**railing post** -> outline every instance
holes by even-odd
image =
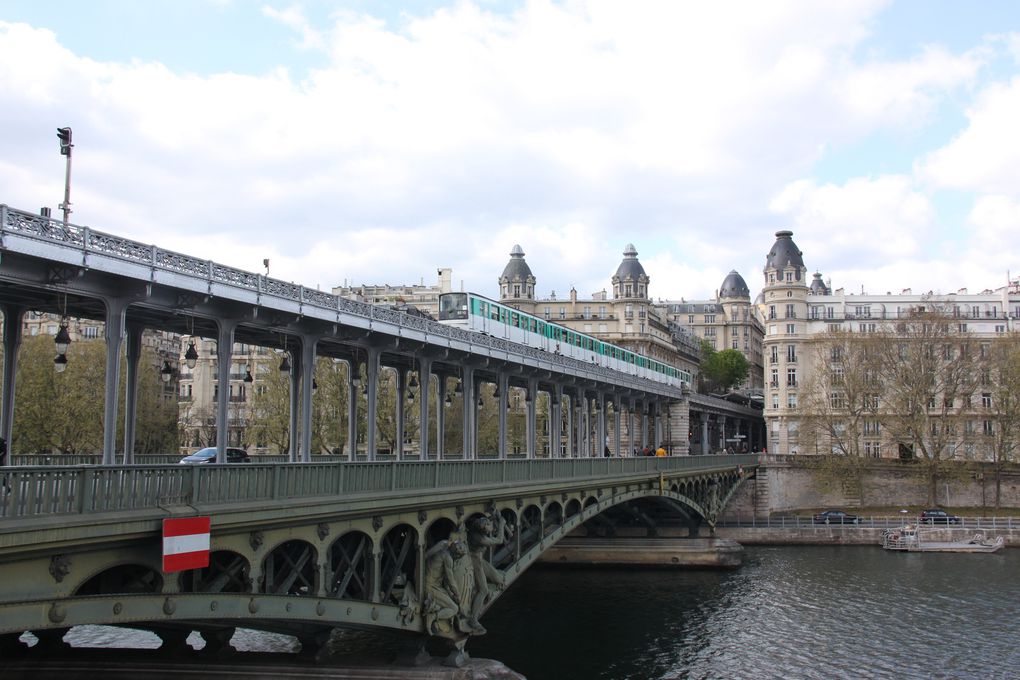
[[[79,483],[79,513],[84,513],[88,511],[92,502],[92,486],[88,468],[82,468],[77,471]]]
[[[280,480],[280,473],[281,465],[277,464],[272,467],[273,474],[272,474],[271,497],[274,500],[279,498]]]
[[[391,483],[390,490],[395,492],[396,488],[396,478],[397,462],[399,462],[395,460],[391,462]]]
[[[440,459],[438,455],[435,461],[434,474],[434,488],[439,489],[439,482],[440,476],[439,472],[440,468]]]

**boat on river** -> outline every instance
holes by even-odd
[[[937,540],[936,534],[946,530],[927,529],[914,525],[905,525],[898,528],[884,530],[882,536],[882,548],[889,550],[915,552],[953,552],[976,553],[993,553],[1004,547],[1004,538],[1000,536],[992,539],[979,532],[964,540],[951,541]]]

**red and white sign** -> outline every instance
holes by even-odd
[[[209,566],[210,544],[210,516],[163,520],[163,572],[168,573]]]

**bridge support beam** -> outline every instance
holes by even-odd
[[[507,455],[507,407],[509,396],[508,392],[509,386],[508,375],[501,371],[497,373],[497,385],[498,397],[496,403],[496,407],[498,419],[498,455],[500,459],[506,459]]]
[[[554,385],[550,401],[550,426],[549,430],[550,444],[550,458],[557,458],[561,456],[561,446],[563,429],[562,414],[563,386],[558,383]]]
[[[605,450],[609,448],[609,439],[607,435],[606,418],[606,407],[605,394],[600,391],[597,394],[596,412],[597,420],[596,425],[597,429],[596,440],[599,455],[604,454]]]
[[[18,357],[22,336],[22,324],[25,308],[16,305],[6,304],[2,307],[4,318],[3,343],[3,373],[2,396],[2,411],[0,411],[0,436],[3,440],[7,454],[0,457],[0,466],[9,464],[14,411],[15,381]]]
[[[311,458],[312,412],[312,404],[315,369],[315,362],[318,338],[310,335],[301,335],[301,370],[299,375],[301,388],[301,429],[300,460],[304,462],[310,462]]]
[[[537,458],[537,419],[536,417],[537,409],[538,382],[537,378],[530,378],[528,382],[526,401],[527,437],[527,454],[528,458]]]
[[[568,392],[565,395],[567,400],[566,411],[566,457],[575,457],[574,446],[575,437],[574,426],[574,421],[575,403],[573,395]]]
[[[105,328],[107,357],[104,392],[104,424],[103,465],[113,465],[116,461],[116,442],[121,343],[124,337],[126,312],[129,302],[119,298],[105,298],[106,310]]]
[[[367,418],[366,427],[367,457],[369,461],[375,461],[377,457],[377,435],[376,428],[378,381],[380,350],[371,346],[367,350]]]
[[[353,357],[348,364],[348,380],[347,384],[348,392],[348,410],[347,414],[348,428],[347,432],[348,436],[348,454],[350,462],[356,460],[357,448],[357,419],[358,397],[358,389],[360,382],[360,363]]]
[[[419,385],[419,437],[420,459],[425,461],[429,459],[430,445],[429,435],[430,429],[430,396],[432,359],[427,357],[420,357],[418,363]],[[440,411],[443,405],[439,402]]]
[[[403,456],[405,429],[405,407],[407,370],[399,366],[395,371],[396,396],[395,401],[394,423],[395,427],[395,448],[394,452],[396,460],[403,460]]]
[[[475,425],[477,409],[475,380],[473,367],[464,364],[462,368],[462,386],[463,408],[462,421],[463,425],[462,448],[463,459],[467,460],[475,458],[474,451]]]
[[[614,451],[617,456],[622,456],[623,452],[621,448],[621,417],[620,398],[614,396],[613,404],[614,408],[615,441]]]
[[[447,376],[443,373],[437,373],[437,405],[436,420],[437,426],[436,457],[437,461],[443,458],[445,446],[445,414],[447,390]]]
[[[141,352],[141,346],[143,329],[141,325],[132,323],[127,325],[125,400],[123,464],[130,464],[134,463],[134,448],[136,425],[137,403],[138,369]]]
[[[217,378],[218,382],[216,428],[217,463],[223,464],[227,462],[226,449],[228,445],[229,427],[229,419],[228,406],[230,394],[230,377],[234,332],[238,324],[233,320],[218,320],[217,347]]]
[[[639,447],[636,428],[636,401],[633,397],[629,399],[628,412],[628,430],[629,440],[628,444],[632,453]]]

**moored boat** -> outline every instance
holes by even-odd
[[[946,552],[991,553],[998,551],[1004,546],[1004,538],[1000,536],[992,539],[979,532],[964,540],[952,541],[936,540],[935,535],[938,530],[926,529],[913,525],[905,525],[899,528],[884,530],[882,537],[882,548],[889,550],[916,552]]]

